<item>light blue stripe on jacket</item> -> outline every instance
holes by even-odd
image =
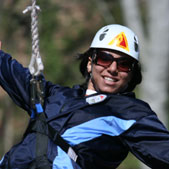
[[[117,136],[119,135],[131,127],[136,121],[134,120],[126,120],[122,119],[112,116],[107,116],[105,117],[100,117],[81,124],[66,130],[62,136],[71,146],[79,144],[83,142],[91,140],[100,136],[103,134],[105,134],[111,136]],[[59,147],[58,148],[58,157],[57,155],[53,163],[53,169],[73,169],[73,167],[71,161],[71,160],[67,154]]]
[[[53,166],[52,169],[73,169],[72,163],[71,160],[67,154],[58,146],[57,148],[58,152],[58,154],[55,158],[53,162]]]
[[[117,136],[119,135],[131,127],[136,121],[134,120],[126,120],[118,118],[114,116],[107,116],[103,117],[100,117],[81,124],[66,130],[62,136],[65,140],[67,140],[69,144],[73,146],[81,143],[87,141],[91,140],[100,136],[104,134],[106,135],[113,136]]]

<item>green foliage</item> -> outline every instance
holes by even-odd
[[[130,152],[127,157],[118,168],[119,169],[139,169],[139,164],[137,158],[136,160],[136,156],[135,158]]]

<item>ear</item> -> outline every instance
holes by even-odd
[[[92,60],[90,56],[88,60],[87,69],[88,73],[91,73],[92,65]]]

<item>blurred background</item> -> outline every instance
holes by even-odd
[[[77,54],[85,52],[89,47],[92,40],[97,30],[103,26],[109,24],[122,24],[127,26],[134,30],[139,37],[141,56],[140,63],[141,61],[143,72],[143,82],[136,90],[137,97],[148,102],[152,108],[158,115],[168,129],[168,114],[169,110],[168,101],[168,81],[169,77],[168,73],[169,55],[169,21],[168,17],[169,5],[169,0],[160,1],[156,0],[87,0],[83,1],[79,0],[37,0],[37,4],[41,7],[41,11],[38,18],[39,26],[40,52],[45,66],[44,73],[46,78],[54,83],[68,86],[72,86],[83,82],[83,78],[79,72],[78,61],[76,61]],[[22,12],[27,6],[31,5],[31,0],[0,0],[0,41],[2,41],[2,50],[10,54],[25,66],[28,66],[31,58],[31,20],[30,13],[23,14]],[[28,123],[29,117],[25,111],[15,106],[7,94],[0,88],[0,158],[2,158],[3,154],[9,150],[12,145],[16,144],[20,141]],[[146,169],[146,167],[136,159],[133,155],[129,153],[128,157],[117,169]]]

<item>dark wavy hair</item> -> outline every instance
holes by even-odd
[[[90,77],[90,75],[87,70],[88,58],[93,56],[94,50],[98,50],[97,49],[91,48],[90,49],[83,53],[78,55],[78,60],[80,60],[80,63],[79,68],[81,73],[85,79],[85,81],[82,85],[86,90],[87,88],[87,87]],[[141,83],[142,79],[141,66],[139,63],[139,62],[136,61],[133,67],[132,72],[132,78],[128,85],[128,86],[124,92],[130,92],[134,90],[137,85]]]

